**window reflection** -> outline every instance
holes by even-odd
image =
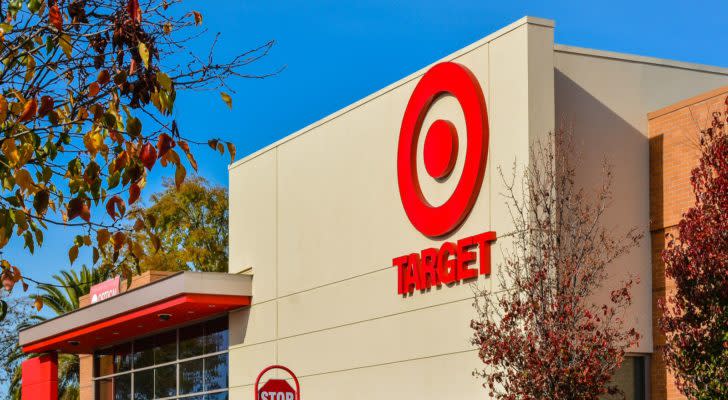
[[[114,347],[114,372],[125,372],[131,370],[131,343],[127,343]]]
[[[154,370],[150,369],[134,373],[134,400],[150,400],[153,398],[154,390]]]
[[[226,388],[228,384],[227,380],[228,378],[228,353],[210,357],[204,359],[204,390],[209,391],[219,389]]]
[[[156,365],[176,360],[177,342],[176,344],[177,336],[176,331],[172,331],[164,333],[155,336],[154,357],[154,362]]]
[[[98,351],[94,354],[95,400],[141,400],[189,396],[179,398],[186,400],[227,400],[228,374],[228,323],[227,316],[212,320],[147,337]]]
[[[618,368],[611,380],[611,384],[617,386],[622,392],[624,396],[602,396],[602,400],[622,399],[627,400],[643,400],[647,398],[646,393],[646,381],[647,377],[646,370],[646,356],[627,356],[619,369]]]
[[[131,384],[131,375],[129,374],[119,376],[115,377],[113,382],[114,384],[114,400],[130,400],[132,391]]]
[[[203,391],[203,359],[196,359],[190,361],[181,363],[179,375],[180,383],[179,394],[189,394]]]
[[[154,344],[154,337],[149,337],[134,341],[134,348],[133,365],[135,369],[146,367],[153,365],[154,361],[154,356],[153,352]]]
[[[180,340],[180,359],[182,359],[202,355],[204,348],[204,325],[200,324],[182,328],[179,330]]]
[[[155,398],[161,398],[173,396],[177,395],[176,384],[176,373],[177,365],[169,365],[167,366],[155,368],[154,372],[155,378]]]
[[[227,318],[219,318],[221,319],[212,320],[205,324],[205,331],[206,335],[205,340],[205,353],[207,354],[227,350],[229,337],[228,332],[228,323]]]

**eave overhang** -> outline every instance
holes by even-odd
[[[54,351],[76,354],[86,354],[113,344],[216,315],[238,308],[250,305],[252,293],[252,277],[248,275],[235,275],[224,273],[186,271],[129,291],[20,331],[19,341],[25,353],[37,353]],[[169,314],[169,318],[160,318],[160,314]]]

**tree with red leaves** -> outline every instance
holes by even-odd
[[[627,277],[612,294],[607,304],[594,304],[593,295],[601,288],[607,277],[607,267],[616,259],[637,246],[643,235],[635,228],[623,235],[615,235],[602,224],[605,211],[611,200],[611,173],[608,164],[604,164],[604,180],[594,199],[575,184],[576,166],[572,160],[574,153],[570,132],[562,130],[550,135],[546,141],[535,144],[531,149],[531,162],[525,171],[522,182],[516,183],[515,165],[512,179],[505,179],[502,170],[501,175],[506,186],[505,195],[515,231],[498,238],[504,249],[504,260],[498,269],[498,282],[490,289],[479,290],[474,299],[478,317],[470,323],[474,331],[473,343],[486,367],[473,373],[484,379],[484,386],[492,397],[507,400],[524,399],[543,400],[597,399],[604,394],[619,394],[619,389],[609,383],[611,378],[624,359],[625,351],[639,341],[639,334],[624,322],[624,313],[631,300],[631,287],[636,281],[636,277]]]
[[[695,205],[686,212],[679,224],[677,237],[668,234],[667,247],[662,256],[667,277],[675,282],[675,291],[661,304],[662,314],[660,324],[666,335],[665,359],[670,369],[675,372],[678,388],[691,399],[728,399],[728,127],[728,98],[726,98],[726,114],[714,112],[711,126],[701,131],[699,165],[692,170],[690,180],[695,196]]]

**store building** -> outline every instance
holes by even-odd
[[[509,239],[500,235],[511,230],[498,169],[529,163],[529,145],[564,121],[572,126],[584,162],[577,179],[587,187],[599,183],[603,157],[614,162],[614,203],[605,219],[616,228],[644,227],[645,238],[640,247],[611,266],[609,282],[617,282],[632,272],[640,277],[628,321],[644,336],[616,378],[630,399],[674,399],[671,383],[656,352],[662,341],[654,326],[654,302],[666,292],[656,255],[662,230],[669,228],[688,199],[674,206],[668,181],[681,178],[667,173],[675,147],[656,145],[670,134],[666,116],[688,107],[663,109],[682,100],[728,84],[728,69],[555,45],[553,21],[526,17],[439,61],[239,161],[230,166],[230,274],[190,273],[148,278],[137,287],[21,332],[24,351],[48,354],[28,361],[24,369],[24,398],[53,398],[54,351],[95,355],[82,357],[82,399],[174,398],[187,399],[254,399],[256,377],[269,365],[282,364],[296,372],[305,399],[393,399],[407,396],[419,399],[481,399],[486,394],[471,372],[481,365],[470,343],[469,321],[473,318],[471,282],[488,288]],[[655,173],[663,177],[662,186],[655,185]],[[658,221],[656,207],[665,207]],[[273,371],[270,376],[288,377]]]

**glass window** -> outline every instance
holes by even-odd
[[[150,369],[140,371],[134,373],[134,400],[149,400],[153,399],[154,389],[154,370]]]
[[[156,365],[176,360],[177,344],[177,335],[176,331],[172,331],[164,333],[155,336],[154,359],[155,366]]]
[[[155,368],[154,372],[155,378],[155,398],[161,398],[175,396],[177,391],[176,375],[177,369],[177,365],[171,365]]]
[[[154,356],[153,352],[154,344],[154,337],[149,337],[134,341],[133,347],[134,347],[133,365],[135,369],[146,367],[153,365],[154,361]]]
[[[196,359],[186,362],[180,363],[179,377],[180,381],[179,393],[182,395],[195,393],[203,391],[203,359]]]
[[[646,356],[627,356],[624,361],[621,367],[617,370],[612,378],[612,384],[616,385],[624,394],[624,400],[646,400],[646,381],[647,377],[646,370]],[[611,397],[607,396],[603,399],[614,399],[622,397]]]
[[[95,352],[94,357],[95,400],[148,400],[186,396],[179,399],[188,400],[228,400],[228,322],[227,317],[221,318],[165,332]]]
[[[207,354],[227,350],[228,348],[229,337],[228,332],[228,322],[227,318],[219,318],[221,319],[212,320],[205,324],[205,330],[206,334],[205,343],[205,353]]]
[[[202,355],[204,350],[204,325],[200,324],[182,328],[179,330],[180,340],[180,353],[179,357],[182,359]]]
[[[130,400],[132,395],[131,380],[131,374],[124,374],[114,378],[114,400]]]
[[[228,354],[227,353],[209,357],[204,359],[204,390],[208,391],[225,388],[228,386]]]
[[[131,370],[131,343],[127,343],[115,347],[114,352],[114,372],[125,372]]]

